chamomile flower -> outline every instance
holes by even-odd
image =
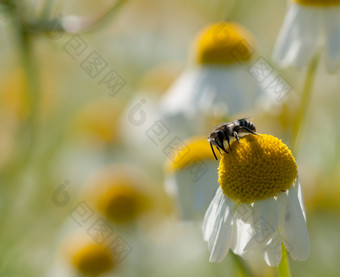
[[[187,137],[201,133],[199,128],[205,126],[210,130],[212,123],[233,114],[240,113],[251,110],[254,106],[255,101],[263,90],[259,84],[248,71],[254,52],[254,41],[250,33],[245,28],[235,23],[230,22],[226,23],[215,23],[208,26],[200,33],[194,42],[193,49],[194,62],[180,75],[161,100],[161,109],[163,117],[169,125],[171,129],[180,129],[183,125],[183,121],[186,120],[191,123],[186,125]]]
[[[147,190],[144,186],[144,177],[133,167],[126,166],[110,165],[101,170],[91,178],[88,184],[89,188],[86,193],[88,198],[95,208],[109,220],[116,224],[125,224],[133,222],[136,220],[147,211],[151,204],[151,198],[146,191]]]
[[[104,244],[99,244],[90,238],[83,236],[79,236],[77,237],[73,237],[68,243],[66,250],[66,254],[68,258],[70,266],[83,276],[100,276],[105,273],[109,272],[115,268],[115,257],[114,252],[110,250],[109,245]]]
[[[168,162],[165,167],[166,175],[165,185],[168,193],[175,198],[178,205],[180,217],[184,220],[202,220],[205,212],[217,188],[217,182],[216,167],[217,163],[212,153],[206,138],[198,137],[194,137],[185,142],[186,146],[176,153],[173,159]]]
[[[309,254],[309,242],[303,198],[295,160],[287,146],[279,139],[270,135],[255,136],[247,135],[241,139],[240,144],[234,141],[231,145],[232,150],[228,154],[224,153],[219,163],[219,188],[205,215],[202,229],[204,240],[208,242],[208,246],[211,253],[209,262],[221,262],[227,254],[230,248],[237,255],[244,256],[256,249],[263,251],[264,259],[269,266],[278,266],[282,256],[282,242],[293,260],[301,261],[306,260]]]
[[[288,10],[273,53],[273,58],[277,63],[283,67],[292,65],[298,68],[308,66],[315,55],[323,49],[325,59],[326,67],[329,72],[335,72],[340,64],[340,0],[295,0],[289,2]]]

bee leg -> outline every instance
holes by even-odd
[[[221,144],[216,141],[216,142],[218,146],[220,148],[226,153],[228,153],[225,148],[223,144],[223,141],[222,143],[222,144]],[[221,151],[220,153],[222,154]],[[221,149],[219,149],[219,150],[220,150]]]
[[[250,129],[246,127],[242,127],[242,129],[243,129],[250,133],[255,135],[263,137]]]
[[[227,136],[227,140],[230,151],[232,151],[230,144],[229,136],[228,138]]]
[[[215,153],[211,142],[210,141],[210,145],[213,153],[216,160],[218,160]]]
[[[237,142],[240,143],[238,134],[235,130],[233,134]]]

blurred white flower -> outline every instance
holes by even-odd
[[[285,67],[292,65],[299,68],[309,65],[314,56],[318,53],[323,51],[325,56],[326,69],[331,73],[335,72],[338,68],[340,64],[340,0],[296,0],[294,1],[289,1],[288,10],[273,53],[273,58],[280,66]]]
[[[306,218],[301,187],[297,174],[297,168],[295,160],[287,146],[280,140],[272,136],[267,135],[257,136],[249,135],[242,138],[240,144],[232,142],[232,151],[228,154],[224,153],[221,159],[219,167],[219,188],[205,215],[202,228],[204,240],[208,242],[208,246],[211,253],[209,262],[221,262],[227,254],[230,248],[235,254],[245,257],[251,251],[258,249],[262,251],[266,262],[269,266],[279,266],[282,256],[282,242],[293,260],[305,261],[309,254],[309,239],[306,224]]]
[[[125,107],[125,109],[120,120],[120,135],[127,148],[126,154],[131,153],[133,159],[140,158],[144,164],[149,164],[153,166],[156,164],[161,166],[166,158],[162,150],[164,143],[168,143],[165,137],[171,131],[168,126],[164,126],[158,111],[158,102],[162,95],[172,83],[179,72],[179,67],[174,64],[166,64],[152,69],[143,76],[140,81],[136,93]],[[157,123],[165,128],[163,134],[159,129]],[[136,157],[135,153],[136,151],[140,154]],[[154,155],[149,155],[151,151]]]
[[[257,98],[263,91],[260,85],[250,73],[249,70],[254,51],[254,46],[253,39],[247,30],[235,23],[228,22],[212,24],[206,27],[198,36],[193,45],[194,63],[183,72],[166,93],[161,100],[160,109],[162,116],[169,126],[175,129],[185,126],[187,127],[182,136],[187,137],[207,132],[217,122],[232,115],[244,112],[251,112]]]
[[[165,184],[167,192],[175,199],[178,205],[179,213],[182,220],[202,220],[205,212],[209,205],[218,186],[217,175],[217,163],[214,157],[209,144],[206,138],[199,137],[195,137],[185,141],[185,147],[175,154],[173,159],[166,164],[166,177]]]

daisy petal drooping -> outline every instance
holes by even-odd
[[[273,58],[280,66],[285,67],[292,65],[296,67],[301,68],[309,65],[314,57],[320,52],[324,52],[326,67],[330,73],[334,73],[340,66],[340,52],[339,48],[340,42],[340,0],[294,0],[289,2],[288,10],[274,49]]]
[[[240,144],[234,141],[231,145],[232,151],[223,154],[219,166],[219,188],[205,215],[203,225],[203,238],[207,242],[211,253],[210,262],[221,262],[230,248],[237,255],[243,256],[250,251],[257,249],[262,250],[266,263],[270,266],[278,266],[282,257],[281,240],[292,259],[301,261],[307,259],[309,252],[309,239],[306,224],[302,193],[295,160],[287,146],[279,139],[269,135],[256,136],[248,135],[242,138]]]

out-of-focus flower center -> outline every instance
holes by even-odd
[[[108,249],[101,245],[97,244],[95,242],[82,246],[77,249],[72,249],[71,259],[73,265],[78,271],[87,276],[98,276],[110,270],[114,267],[114,257],[112,253]]]
[[[228,151],[229,154],[225,153],[222,155],[219,166],[219,183],[225,195],[237,202],[242,203],[251,203],[256,200],[265,199],[269,197],[277,196],[280,192],[288,190],[293,184],[297,176],[297,166],[294,158],[288,147],[279,139],[270,135],[264,135],[260,136],[250,135],[245,136],[240,140],[240,144],[235,141],[231,144],[232,151]]]
[[[211,151],[210,145],[207,143],[207,139],[204,137],[195,137],[185,142],[173,155],[173,158],[167,163],[165,168],[167,172],[172,172],[177,170],[182,169],[194,163],[198,163],[206,159],[215,159]]]
[[[321,6],[325,6],[340,5],[340,0],[291,0],[304,5]]]
[[[98,202],[98,207],[101,212],[114,222],[118,223],[122,223],[131,221],[138,217],[144,210],[144,198],[138,190],[131,186],[127,185],[114,185],[103,193],[100,198]]]
[[[248,61],[250,60],[253,52],[253,40],[250,34],[243,28],[237,24],[229,22],[223,22],[210,25],[199,34],[195,44],[197,48],[197,62],[200,64],[237,64]]]

